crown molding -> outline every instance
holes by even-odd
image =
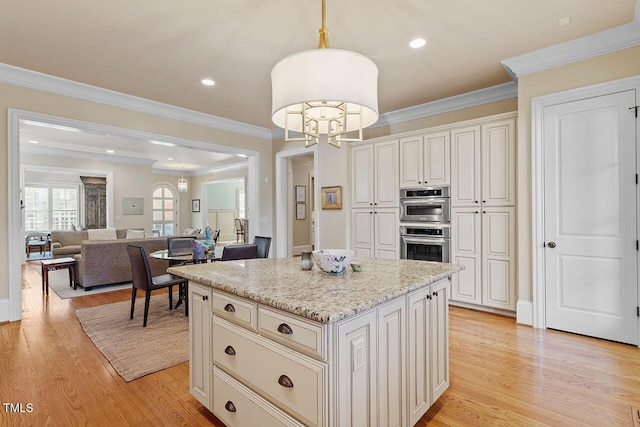
[[[190,123],[268,140],[272,141],[272,131],[269,129],[183,108],[122,93],[42,73],[6,64],[0,63],[0,82],[48,92],[135,111]]]
[[[382,114],[372,128],[399,123],[445,113],[458,110],[517,97],[517,85],[514,81],[506,83],[434,101]]]
[[[556,45],[537,50],[532,52],[501,61],[502,65],[515,82],[519,76],[530,74],[556,67],[611,53],[620,50],[640,45],[640,0],[636,4],[634,22],[616,27]]]

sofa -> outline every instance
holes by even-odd
[[[148,257],[151,252],[167,249],[167,237],[162,237],[152,238],[105,240],[85,240],[80,243],[80,253],[73,256],[77,262],[77,283],[87,290],[95,286],[128,282],[132,281],[132,272],[130,262],[125,245],[131,244],[143,247],[149,260],[149,265],[152,276],[165,274],[168,267],[168,261]]]
[[[54,258],[71,257],[81,252],[81,242],[89,239],[89,234],[88,230],[75,231],[75,230],[55,230],[51,232],[51,239],[52,253]],[[128,229],[116,229],[116,239],[123,239],[127,236]]]

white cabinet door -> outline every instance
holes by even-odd
[[[404,410],[406,398],[405,383],[405,333],[406,329],[405,308],[406,301],[403,296],[378,308],[377,324],[378,332],[378,370],[377,374],[378,382],[378,403],[377,407],[380,427],[393,427],[406,425],[405,419],[406,415]]]
[[[407,369],[408,393],[409,425],[415,425],[432,404],[431,359],[431,347],[430,332],[431,316],[430,312],[431,300],[431,287],[425,287],[414,292],[408,296],[407,357],[408,364]]]
[[[483,208],[482,219],[482,304],[487,306],[510,310],[515,310],[516,301],[515,288],[514,254],[515,246],[515,208],[505,207],[489,207]]]
[[[349,319],[337,325],[336,339],[337,365],[336,373],[337,383],[336,409],[337,415],[336,425],[343,427],[377,426],[377,383],[376,379],[377,367],[377,350],[376,311],[372,310],[366,314]]]
[[[515,117],[505,120],[482,125],[482,202],[484,206],[515,206]]]
[[[480,168],[481,164],[480,145],[480,126],[473,126],[465,128],[453,129],[451,132],[451,203],[453,207],[471,206],[475,206],[479,205],[481,188],[480,181]]]
[[[476,208],[452,208],[451,238],[452,263],[462,265],[466,268],[452,277],[451,300],[477,304],[482,304],[481,269],[481,239],[482,235],[480,207]]]
[[[431,286],[431,295],[432,295],[430,312],[431,316],[431,328],[430,332],[431,342],[431,363],[432,397],[434,402],[440,397],[449,386],[449,343],[448,312],[449,308],[447,290],[448,292],[448,280],[443,280],[436,283]]]
[[[380,208],[387,207],[399,207],[399,173],[398,140],[379,142],[374,144],[375,156],[375,166],[373,171],[374,187],[374,207]]]
[[[423,163],[423,180],[422,184],[427,186],[448,185],[450,182],[450,131],[441,132],[428,134],[424,136]]]
[[[400,188],[415,188],[423,185],[423,135],[417,135],[400,139]]]
[[[374,213],[374,250],[375,258],[392,259],[399,259],[399,215],[398,208],[390,208],[388,209],[377,209]]]
[[[374,184],[374,154],[373,145],[361,145],[353,147],[351,152],[352,178],[352,208],[365,208],[373,206]]]
[[[198,285],[194,282],[190,282],[188,295],[189,301],[189,328],[190,332],[189,349],[189,383],[191,394],[203,405],[208,409],[212,411],[211,390],[211,371],[212,367],[210,346],[211,342],[211,288]]]
[[[352,209],[352,243],[356,258],[374,258],[374,218],[373,209]]]

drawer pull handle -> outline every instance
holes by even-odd
[[[281,375],[278,380],[278,383],[282,386],[288,388],[293,388],[293,383],[289,377],[285,375]]]
[[[229,412],[236,412],[236,408],[234,404],[230,401],[227,401],[225,405],[225,409]]]
[[[278,326],[277,331],[283,334],[293,334],[293,332],[292,328],[288,325],[284,323],[282,323]]]
[[[233,347],[231,346],[227,346],[224,351],[226,354],[234,356],[236,353]]]
[[[225,305],[224,310],[228,312],[235,312],[235,307],[230,303],[229,303]]]

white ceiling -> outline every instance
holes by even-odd
[[[265,1],[191,0],[187,2],[147,0],[113,0],[100,2],[69,0],[44,1],[24,0],[2,0],[0,19],[0,62],[269,129],[274,127],[271,121],[271,69],[279,60],[292,53],[316,47],[322,0],[275,0]],[[330,47],[357,51],[371,58],[379,67],[379,111],[384,113],[508,82],[510,78],[500,63],[502,60],[632,22],[634,17],[635,0],[345,0],[327,0],[327,24]],[[415,37],[427,38],[427,46],[420,49],[409,49],[408,42]],[[204,87],[199,81],[208,76],[217,82],[214,87]],[[558,20],[570,16],[570,24],[560,26]]]

